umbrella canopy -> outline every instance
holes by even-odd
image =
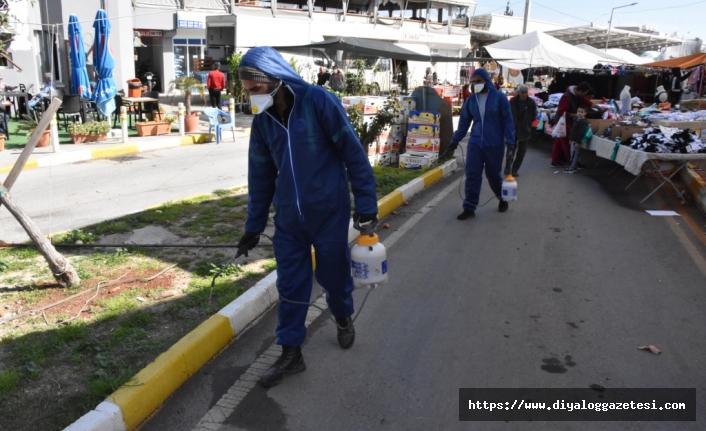
[[[111,51],[110,36],[111,25],[104,10],[98,10],[93,26],[95,30],[93,53],[93,64],[98,77],[98,81],[93,95],[93,99],[101,113],[108,116],[115,110],[115,104],[114,97],[117,92],[116,84],[113,78],[113,70],[115,65],[115,61]]]
[[[644,64],[644,66],[655,67],[673,67],[688,68],[698,66],[706,63],[706,53],[699,54],[695,54],[687,56],[669,59],[656,62],[648,63]]]
[[[513,59],[506,61],[495,60],[502,65],[509,68],[522,70],[531,67],[545,67],[591,69],[595,64],[606,61],[603,58],[538,31],[534,31],[486,46],[486,50],[494,59]]]
[[[84,98],[89,99],[93,98],[86,69],[85,52],[83,43],[82,28],[76,15],[70,15],[68,29],[70,49],[71,75],[71,90],[72,94],[77,94]]]

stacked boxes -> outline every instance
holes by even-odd
[[[440,117],[438,112],[411,110],[408,113],[408,121],[406,129],[406,153],[400,156],[399,161],[399,167],[407,169],[428,169],[438,158],[439,148],[440,144],[439,133],[439,121]]]
[[[351,107],[356,106],[360,108],[363,115],[373,115],[377,114],[379,110],[383,105],[386,99],[382,97],[358,96],[352,96],[348,97],[343,97],[341,101],[345,111]]]

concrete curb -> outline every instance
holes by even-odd
[[[687,187],[699,208],[706,214],[706,181],[699,174],[688,168],[684,168],[681,173],[681,178]]]
[[[133,431],[157,409],[179,387],[273,306],[279,299],[276,287],[276,270],[261,280],[254,286],[184,337],[96,407],[63,431]],[[433,169],[392,192],[378,201],[380,219],[385,217],[413,196],[438,181],[454,172],[457,168],[456,160],[450,160],[443,165]],[[353,241],[358,234],[351,220],[349,231],[349,242]]]
[[[133,144],[134,143],[118,144],[101,148],[86,148],[81,150],[62,153],[53,153],[51,157],[43,157],[40,159],[34,159],[30,158],[26,163],[23,170],[74,163],[91,160],[117,157],[145,152],[188,145],[203,143],[207,143],[211,141],[207,133],[182,136],[175,136],[174,139],[167,139],[156,141],[150,141]],[[245,132],[236,132],[236,138],[241,137],[246,137],[250,135],[250,128],[245,128]],[[10,172],[14,164],[10,165],[0,166],[0,173]],[[211,137],[214,136],[212,132]]]

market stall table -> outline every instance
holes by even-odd
[[[616,147],[616,143],[610,140],[603,138],[594,136],[588,146],[588,149],[595,149],[597,156],[608,159],[613,160],[624,168],[628,172],[637,177],[625,188],[627,189],[651,168],[657,173],[658,177],[661,181],[640,203],[644,202],[647,199],[666,183],[670,184],[681,198],[682,194],[671,179],[680,172],[688,163],[699,160],[706,160],[706,153],[692,153],[688,154],[674,153],[653,153],[636,150],[624,145],[619,145],[613,159],[613,153]],[[676,168],[666,177],[655,161],[669,161],[675,163]]]
[[[137,121],[142,121],[142,115],[144,107],[144,103],[156,102],[160,101],[158,99],[149,97],[123,97],[123,100],[137,105],[138,107],[138,112]]]

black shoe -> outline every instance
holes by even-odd
[[[507,201],[501,199],[499,203],[499,212],[506,212],[508,209],[509,205]]]
[[[517,172],[513,172],[512,175],[514,177],[519,177],[519,173]]]
[[[460,220],[464,220],[468,218],[475,217],[475,212],[471,210],[468,210],[464,209],[462,213],[457,216],[457,219]]]
[[[267,370],[260,380],[261,385],[269,388],[277,385],[282,382],[283,377],[303,372],[306,368],[301,351],[301,347],[282,346],[282,354],[272,367]]]
[[[346,349],[350,348],[353,344],[355,340],[355,331],[351,317],[344,318],[336,318],[337,328],[337,338],[340,345],[342,349]]]

